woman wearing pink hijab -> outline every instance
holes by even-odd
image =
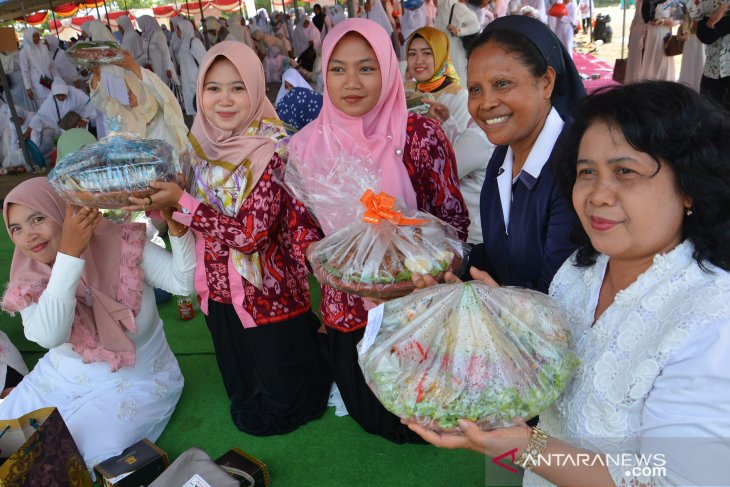
[[[469,222],[466,207],[460,192],[454,153],[438,122],[408,112],[396,56],[388,34],[375,22],[364,19],[350,19],[338,24],[324,40],[322,52],[325,90],[322,110],[317,118],[292,137],[289,151],[303,162],[302,178],[316,188],[318,176],[335,157],[356,156],[356,152],[364,148],[376,163],[381,176],[380,189],[398,198],[409,208],[428,212],[454,226],[464,239]],[[360,298],[322,285],[322,318],[327,328],[328,348],[335,381],[350,415],[366,430],[398,443],[417,441],[416,437],[379,403],[366,384],[357,362],[356,345],[363,336],[367,320],[366,303]],[[341,148],[322,144],[322,134],[331,132],[334,128],[348,134],[350,139]],[[340,217],[323,224],[323,228],[314,228],[320,238],[352,222]]]
[[[145,438],[155,441],[162,432],[174,410],[183,388],[183,379],[176,359],[167,343],[155,301],[154,288],[158,287],[175,294],[186,295],[193,291],[194,267],[194,242],[191,232],[171,219],[171,211],[162,212],[170,227],[172,254],[146,240],[144,224],[118,224],[104,220],[98,210],[67,205],[54,191],[44,177],[21,182],[4,199],[3,216],[7,230],[15,246],[10,271],[10,281],[2,301],[3,311],[20,312],[26,338],[50,350],[0,405],[0,420],[14,419],[40,408],[54,406],[59,410],[89,468],[121,452],[130,445]]]
[[[189,194],[173,183],[152,183],[159,191],[150,198],[130,200],[134,208],[162,208],[173,206],[185,209],[188,214],[176,213],[176,218],[195,232],[197,253],[196,287],[216,351],[217,360],[230,401],[233,421],[240,430],[255,435],[269,435],[286,433],[323,414],[326,407],[331,381],[317,338],[318,320],[311,310],[306,268],[303,255],[293,245],[290,225],[298,226],[303,213],[297,210],[295,202],[273,178],[275,171],[283,167],[286,156],[286,132],[266,94],[263,67],[254,51],[237,41],[223,41],[211,48],[201,62],[197,86],[197,114],[188,138],[194,152],[192,163],[194,175]]]

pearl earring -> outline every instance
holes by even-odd
[[[692,207],[687,207],[685,212],[686,216],[690,216],[694,213],[693,212],[691,208]]]

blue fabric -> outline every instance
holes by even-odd
[[[38,147],[35,143],[28,139],[26,141],[26,145],[31,163],[38,167],[45,167],[46,163],[45,159],[42,153]]]
[[[473,249],[469,264],[486,271],[501,285],[520,286],[546,293],[554,275],[558,269],[577,247],[570,239],[571,232],[580,225],[571,203],[559,192],[554,175],[556,153],[570,123],[566,124],[548,160],[537,179],[524,172],[520,174],[514,186],[509,221],[509,232],[505,232],[505,227],[497,180],[497,176],[506,156],[507,146],[496,146],[487,168],[485,181],[481,191],[480,210],[484,242]]]
[[[276,106],[276,110],[279,117],[287,126],[287,132],[291,135],[305,126],[317,117],[322,107],[323,99],[322,95],[310,89],[295,87],[288,91]]]

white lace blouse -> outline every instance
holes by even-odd
[[[557,402],[540,416],[540,427],[550,435],[591,451],[611,454],[614,459],[621,453],[636,455],[658,454],[650,465],[666,468],[635,470],[607,461],[609,470],[616,485],[631,485],[632,481],[651,482],[655,485],[725,485],[730,476],[730,313],[730,273],[709,264],[705,272],[692,257],[694,246],[686,241],[667,254],[656,256],[652,266],[631,285],[616,295],[615,300],[593,325],[593,318],[608,260],[605,255],[599,256],[595,265],[584,269],[574,266],[574,256],[561,267],[551,284],[550,293],[563,305],[571,330],[574,348],[582,364]],[[532,472],[526,472],[523,485],[552,485]]]

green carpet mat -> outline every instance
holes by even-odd
[[[489,476],[489,485],[515,485],[516,475],[500,468],[473,452],[444,450],[425,445],[396,445],[376,436],[365,433],[350,417],[337,418],[330,407],[324,416],[287,435],[268,437],[255,437],[240,432],[234,427],[229,414],[229,404],[216,363],[210,336],[201,313],[197,310],[195,320],[179,321],[175,300],[159,306],[168,340],[177,357],[186,381],[184,391],[170,422],[157,443],[173,460],[189,447],[196,446],[215,458],[231,448],[238,447],[267,463],[274,487],[425,486],[485,486],[485,476]],[[12,318],[3,312],[0,316],[0,327],[21,351],[29,367],[34,366],[44,350],[24,338],[19,314]],[[0,280],[7,282],[13,249],[6,232],[0,230]],[[319,293],[313,294],[314,309],[318,309]]]

